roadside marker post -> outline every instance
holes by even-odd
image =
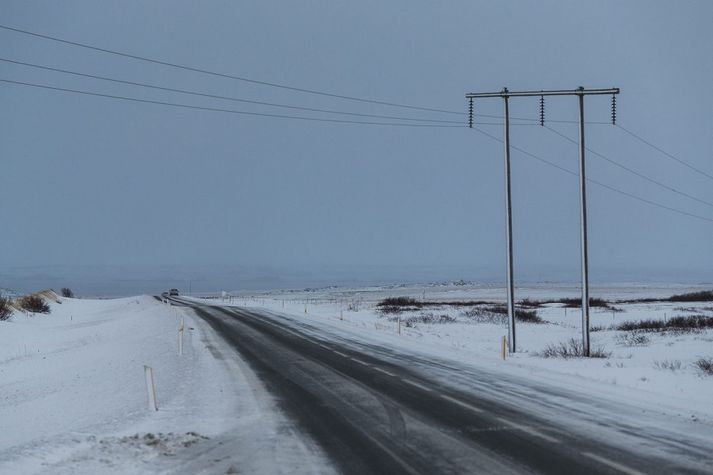
[[[508,352],[507,337],[503,335],[501,345],[501,355],[503,360],[506,360],[507,352]]]
[[[179,327],[178,334],[178,338],[179,356],[182,356],[183,352],[183,338],[185,325],[184,324],[184,317],[181,317],[181,321]]]
[[[158,410],[156,394],[156,390],[154,381],[152,368],[148,366],[144,365],[146,386],[148,399],[149,410],[156,412]]]

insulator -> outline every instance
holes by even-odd
[[[544,127],[545,115],[545,100],[543,94],[540,98],[540,125]]]
[[[468,124],[469,128],[472,128],[473,126],[474,106],[474,102],[473,98],[469,98],[469,117]]]
[[[616,125],[616,95],[612,95],[611,108],[611,117],[612,125]]]

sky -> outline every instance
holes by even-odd
[[[504,177],[502,99],[476,100],[476,120],[493,138],[464,127],[410,127],[305,121],[177,108],[0,83],[0,213],[0,288],[72,285],[89,293],[121,284],[127,292],[151,291],[169,282],[214,288],[248,288],[453,279],[498,282],[505,278],[505,230]],[[713,36],[709,29],[713,5],[710,1],[491,1],[361,1],[242,2],[140,1],[8,1],[0,3],[0,24],[117,51],[245,78],[348,96],[455,111],[462,115],[355,102],[170,68],[0,29],[1,58],[114,78],[243,99],[348,112],[465,123],[466,92],[619,87],[617,123],[707,175],[713,175]],[[713,282],[713,180],[660,153],[611,124],[587,124],[586,143],[591,150],[690,197],[665,189],[589,153],[586,176],[616,189],[704,219],[667,210],[593,184],[588,185],[590,275],[593,281]],[[511,151],[515,280],[524,281],[577,281],[580,271],[579,179],[515,150]],[[399,123],[403,121],[307,112],[187,95],[68,75],[0,61],[0,79],[151,100],[261,113]],[[512,145],[577,173],[578,147],[539,125],[512,125]],[[546,120],[577,121],[576,97],[553,97],[546,100]],[[607,122],[610,118],[610,96],[589,96],[584,103],[587,122]],[[511,99],[512,117],[538,118],[538,98]],[[576,123],[548,122],[548,126],[576,140]]]

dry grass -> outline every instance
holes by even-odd
[[[432,313],[424,313],[417,316],[408,317],[401,322],[407,327],[414,327],[418,324],[442,324],[453,323],[457,320],[455,318],[446,314],[436,315]]]
[[[536,355],[545,358],[563,358],[567,359],[572,358],[580,358],[585,356],[584,353],[582,342],[576,339],[571,339],[566,342],[562,342],[555,344],[550,344],[542,351]],[[603,347],[599,347],[595,348],[590,348],[590,358],[607,358],[611,356],[611,352],[605,351]]]
[[[6,298],[0,298],[0,321],[6,321],[11,317],[13,313],[13,309],[10,304],[10,300]]]
[[[624,346],[647,346],[650,344],[651,340],[649,336],[642,332],[637,330],[634,330],[621,335],[617,335],[616,338],[618,343]]]
[[[680,370],[682,365],[680,360],[663,360],[661,361],[654,361],[654,368],[661,370],[666,370],[675,371]]]
[[[703,357],[694,362],[694,366],[698,368],[702,373],[709,376],[713,376],[713,358],[709,357],[707,358]]]
[[[674,295],[669,298],[668,301],[675,302],[704,302],[713,301],[713,290],[708,291],[702,291],[680,294]]]
[[[50,308],[43,298],[35,295],[29,295],[20,298],[17,302],[21,308],[29,312],[36,313],[45,313],[45,314],[50,312]]]
[[[508,313],[507,306],[503,305],[489,305],[485,306],[478,306],[462,313],[463,316],[479,323],[496,323],[498,324],[506,322]],[[526,310],[515,308],[515,317],[517,321],[529,323],[545,323],[538,315],[536,310]]]
[[[636,330],[655,332],[669,330],[676,330],[680,332],[684,332],[688,331],[693,332],[699,331],[706,328],[713,328],[713,317],[698,315],[691,315],[687,316],[679,316],[671,318],[667,320],[655,320],[651,319],[645,320],[624,322],[616,326],[617,330],[629,331]]]

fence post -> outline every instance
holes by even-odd
[[[155,383],[154,384],[153,372],[151,367],[144,365],[146,386],[147,390],[148,402],[149,406],[149,410],[158,411]]]
[[[182,356],[183,352],[183,343],[184,327],[185,329],[184,322],[184,317],[182,317],[178,332],[179,355],[180,356]]]

